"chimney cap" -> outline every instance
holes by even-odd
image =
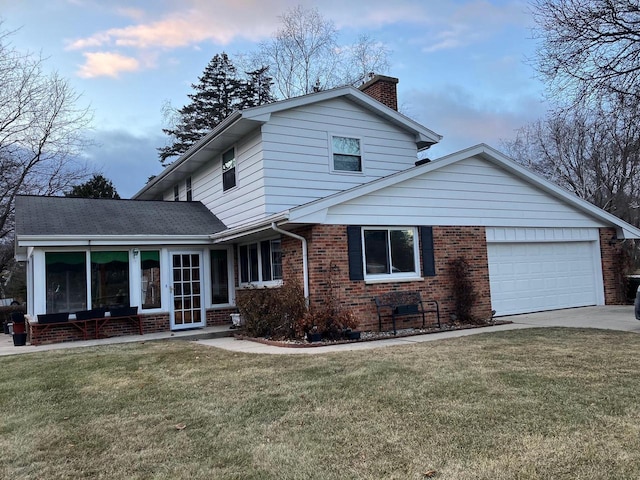
[[[376,83],[381,82],[385,82],[395,84],[399,83],[399,79],[395,77],[386,76],[384,75],[376,74],[372,72],[368,76],[369,80],[363,83],[359,88],[360,90],[364,90]]]

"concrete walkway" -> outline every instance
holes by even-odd
[[[99,340],[82,341],[34,347],[30,346],[14,347],[11,335],[3,335],[0,340],[0,356],[72,348],[112,344],[174,339],[194,340],[201,344],[237,352],[269,354],[316,354],[332,352],[365,350],[397,345],[407,345],[450,338],[456,338],[476,334],[527,328],[554,327],[593,328],[615,330],[640,333],[640,321],[635,319],[633,306],[597,306],[560,310],[504,317],[500,319],[513,321],[511,324],[429,334],[400,338],[392,338],[374,341],[316,347],[298,348],[273,346],[245,340],[237,340],[233,338],[195,339],[194,337],[227,330],[229,327],[209,327],[205,329],[179,332],[167,332],[138,336],[116,337]]]

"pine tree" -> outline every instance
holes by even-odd
[[[174,128],[167,128],[162,131],[173,138],[173,144],[158,148],[160,159],[163,165],[167,164],[170,157],[179,156],[236,110],[242,109],[275,101],[270,92],[272,81],[267,74],[268,68],[263,68],[247,73],[248,79],[246,80],[239,76],[237,69],[225,52],[214,56],[208,64],[199,79],[198,84],[191,84],[195,92],[188,95],[191,102],[177,111],[178,120]]]
[[[103,176],[95,173],[92,178],[86,182],[75,186],[68,192],[64,193],[66,197],[97,198],[121,199],[112,182]]]

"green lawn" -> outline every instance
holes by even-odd
[[[178,341],[47,352],[0,358],[0,477],[10,479],[63,479],[76,478],[137,479],[420,479],[433,470],[440,479],[640,479],[640,334],[567,329],[539,329],[487,334],[415,345],[336,354],[280,356],[239,354]]]

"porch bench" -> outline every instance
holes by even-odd
[[[425,313],[435,313],[437,321],[438,328],[441,328],[439,305],[436,300],[422,300],[420,292],[416,291],[408,292],[399,291],[397,292],[390,292],[374,297],[379,321],[379,330],[382,331],[382,318],[390,316],[392,320],[394,335],[397,335],[396,320],[397,317],[422,316],[422,327],[425,328]]]
[[[53,314],[37,315],[38,322],[30,322],[30,326],[34,335],[43,335],[52,328],[59,326],[64,326],[71,325],[80,331],[83,336],[83,340],[88,340],[89,325],[94,325],[94,339],[100,339],[100,333],[104,326],[113,321],[124,320],[129,322],[138,328],[139,334],[143,335],[143,326],[142,317],[137,312],[137,307],[120,309],[113,309],[113,315],[105,316],[105,309],[97,309],[88,311],[76,312],[76,319],[68,318],[69,313],[63,314]]]

